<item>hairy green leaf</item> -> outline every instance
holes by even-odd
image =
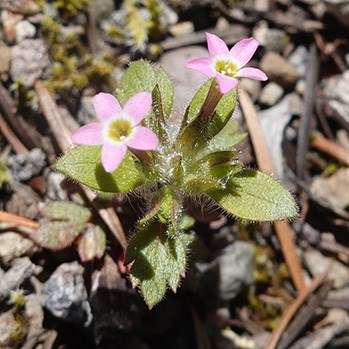
[[[185,272],[186,260],[186,252],[187,240],[181,235],[171,238],[167,237],[162,230],[164,225],[154,222],[147,226],[145,230],[138,233],[132,238],[127,248],[125,264],[134,261],[130,273],[133,287],[139,287],[142,295],[145,301],[150,309],[163,299],[166,291],[167,285],[175,292]]]
[[[239,130],[239,123],[234,120],[230,120],[218,134],[216,135],[208,142],[206,151],[232,150],[235,146],[244,140],[246,136],[246,133],[241,133]]]
[[[291,194],[276,180],[264,173],[254,170],[245,170],[233,176],[225,190],[213,190],[207,194],[229,213],[239,218],[254,221],[271,221],[287,219],[297,216],[297,206]]]
[[[138,187],[147,182],[146,178],[142,171],[141,166],[132,156],[129,152],[126,155],[119,167],[113,173],[107,173],[104,169],[101,163],[101,146],[77,146],[69,151],[57,161],[53,168],[58,171],[86,186],[98,192],[117,193],[123,193],[128,192]]]
[[[89,209],[83,206],[76,204],[72,202],[64,201],[50,202],[43,208],[42,213],[45,216],[54,220],[69,221],[82,224],[86,223],[91,217],[91,213]]]
[[[120,84],[120,89],[117,90],[117,97],[119,102],[123,105],[134,95],[139,92],[149,92],[151,93],[156,84],[156,77],[154,69],[152,64],[146,61],[136,61],[131,63],[124,73],[121,79]]]
[[[30,234],[30,238],[42,247],[47,248],[53,250],[60,250],[65,248],[71,245],[77,237],[83,230],[85,226],[84,224],[76,224],[71,222],[63,221],[55,221],[51,222],[43,221],[38,229],[34,232]]]

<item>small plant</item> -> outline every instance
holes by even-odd
[[[207,34],[210,57],[194,59],[188,62],[187,67],[201,72],[211,77],[196,93],[177,125],[170,118],[173,99],[173,87],[167,75],[161,68],[155,69],[150,63],[143,61],[132,62],[125,72],[115,97],[109,94],[98,94],[94,100],[94,106],[100,122],[84,126],[73,135],[73,142],[83,144],[73,148],[58,160],[54,168],[100,194],[107,195],[122,193],[140,192],[146,201],[147,214],[138,221],[136,233],[130,241],[126,253],[125,265],[132,263],[130,274],[133,286],[139,288],[150,309],[163,298],[168,286],[175,292],[185,273],[191,237],[186,233],[191,202],[203,204],[202,209],[217,207],[228,214],[246,221],[272,221],[292,218],[297,214],[297,207],[290,193],[277,181],[270,176],[256,170],[246,169],[238,159],[238,152],[234,147],[243,139],[238,132],[236,123],[231,117],[235,109],[237,96],[236,87],[241,76],[266,81],[265,73],[255,68],[243,68],[257,49],[258,42],[252,38],[239,41],[230,51],[221,39],[211,34]]]

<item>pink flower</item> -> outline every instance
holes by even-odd
[[[150,108],[152,101],[150,93],[144,92],[140,92],[130,98],[123,109],[117,100],[113,95],[105,93],[100,93],[95,96],[93,102],[95,111],[100,123],[91,123],[81,127],[72,137],[73,142],[77,144],[92,145],[103,145],[101,155],[102,165],[107,172],[112,172],[119,166],[126,153],[128,147],[140,150],[155,150],[158,145],[158,138],[154,132],[140,124]]]
[[[208,49],[210,54],[209,58],[205,57],[195,58],[188,61],[186,67],[200,72],[210,77],[215,77],[218,83],[221,93],[225,94],[238,85],[238,78],[245,77],[264,81],[268,79],[265,73],[259,69],[249,67],[243,68],[250,60],[255,52],[259,44],[257,40],[253,37],[239,41],[229,50],[224,41],[215,35],[206,32]]]

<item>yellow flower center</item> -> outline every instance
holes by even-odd
[[[237,68],[235,64],[229,61],[221,60],[217,60],[215,64],[215,70],[223,75],[230,77],[234,77],[235,76],[237,72]]]
[[[115,141],[120,142],[124,141],[131,133],[132,131],[132,127],[131,123],[127,120],[123,119],[116,119],[111,122],[108,129],[108,137]]]

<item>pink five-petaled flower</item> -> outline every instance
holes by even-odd
[[[152,101],[150,93],[144,92],[140,92],[130,98],[123,108],[122,108],[117,100],[113,95],[105,93],[100,93],[95,96],[93,102],[95,111],[100,123],[91,123],[81,127],[72,137],[73,142],[77,144],[92,145],[103,145],[101,155],[102,165],[107,172],[112,172],[119,166],[126,153],[128,147],[140,150],[155,150],[158,145],[158,138],[154,132],[147,128],[139,124],[147,113],[151,106]]]
[[[208,49],[211,57],[203,57],[191,59],[187,62],[186,67],[200,72],[210,77],[215,77],[219,86],[221,93],[225,94],[238,85],[238,78],[244,77],[264,81],[268,79],[265,73],[259,69],[249,67],[243,68],[250,60],[255,52],[259,44],[257,40],[253,37],[242,40],[238,42],[229,50],[224,41],[215,35],[206,32]]]

